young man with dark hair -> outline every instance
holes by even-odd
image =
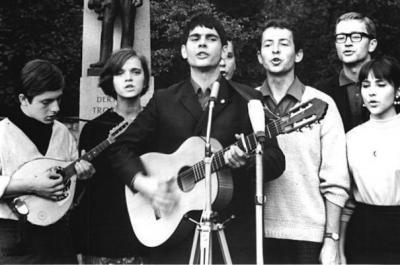
[[[314,98],[320,99],[328,103],[327,113],[322,121],[318,124],[313,124],[311,128],[289,134],[277,136],[278,142],[286,157],[286,168],[283,174],[276,180],[266,183],[265,188],[266,201],[265,205],[264,260],[270,264],[290,264],[305,263],[314,264],[319,263],[326,264],[339,264],[339,256],[338,239],[341,209],[348,197],[349,181],[347,169],[346,156],[345,136],[341,119],[338,111],[334,102],[330,97],[314,88],[302,84],[295,74],[295,64],[300,62],[304,56],[301,43],[294,26],[282,20],[269,20],[262,31],[258,60],[266,71],[266,80],[257,90],[261,91],[268,116],[273,119],[286,114],[291,108]]]
[[[157,90],[148,104],[132,124],[110,149],[110,163],[117,176],[121,178],[131,189],[147,194],[148,200],[152,202],[155,208],[160,208],[167,211],[180,203],[176,198],[176,191],[170,186],[157,182],[157,176],[147,175],[139,156],[145,153],[152,152],[170,153],[175,152],[186,139],[193,136],[206,136],[208,110],[207,106],[210,95],[210,87],[215,81],[219,81],[220,87],[213,115],[213,122],[211,136],[219,141],[223,147],[227,147],[237,141],[234,134],[251,133],[252,129],[247,110],[247,99],[260,97],[259,93],[246,86],[233,82],[228,81],[220,75],[219,63],[226,40],[225,32],[220,22],[210,15],[206,14],[199,14],[191,18],[187,25],[181,49],[182,56],[188,63],[190,67],[190,77],[166,89]],[[234,186],[232,201],[224,211],[219,213],[222,221],[233,213],[238,217],[228,223],[225,230],[227,241],[234,263],[255,263],[254,216],[254,171],[249,171],[244,165],[248,164],[247,155],[237,146],[232,146],[224,154],[224,162],[232,169]],[[189,262],[194,230],[175,245],[153,249],[151,254],[153,263],[185,263]],[[274,179],[282,173],[284,168],[284,157],[275,139],[266,141],[264,153],[265,180]],[[216,252],[219,256],[213,262],[218,263],[223,262],[220,253]],[[181,224],[194,226],[191,222],[184,218]],[[200,152],[204,151],[204,146],[197,150],[192,152]]]
[[[233,41],[229,40],[228,39],[226,49],[223,54],[220,63],[220,68],[221,74],[225,79],[230,80],[233,78],[236,68],[236,60]]]
[[[17,213],[10,202],[15,197],[32,194],[55,201],[61,201],[65,196],[66,184],[60,174],[54,168],[38,173],[33,172],[21,178],[13,177],[14,173],[22,166],[35,159],[48,158],[64,161],[72,161],[78,158],[77,146],[73,137],[62,123],[55,120],[60,109],[59,106],[64,86],[64,79],[60,70],[50,62],[43,60],[34,60],[27,63],[22,69],[19,96],[20,107],[11,115],[0,122],[0,259],[0,263],[41,263],[77,263],[76,257],[72,247],[69,229],[65,217],[55,223],[44,227],[27,223],[23,215]],[[75,168],[78,178],[87,178],[93,174],[94,170],[90,163],[82,160],[75,164]]]
[[[358,79],[358,73],[364,63],[370,60],[373,53],[377,49],[376,27],[373,21],[369,18],[357,12],[350,12],[342,15],[336,20],[335,35],[335,44],[338,57],[342,64],[342,70],[328,79],[318,83],[316,87],[323,91],[332,97],[337,105],[343,121],[346,132],[358,125],[368,120],[368,112],[362,108],[362,100],[359,88]]]

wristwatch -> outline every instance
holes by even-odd
[[[337,241],[341,238],[340,237],[338,233],[331,233],[327,232],[324,234],[324,238],[330,238],[335,241]]]

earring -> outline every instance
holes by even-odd
[[[363,102],[362,107],[366,107],[365,102],[364,104]]]
[[[399,95],[398,97],[396,97],[393,104],[396,105],[400,105],[400,101],[399,97],[400,99]]]

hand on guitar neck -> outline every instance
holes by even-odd
[[[75,167],[75,172],[76,170],[77,178],[80,180],[85,180],[91,178],[95,172],[95,170],[91,163],[85,160],[80,160],[74,165]],[[85,149],[84,151],[83,149],[81,152],[81,157],[83,157],[86,153]]]
[[[245,165],[247,162],[248,155],[236,145],[232,145],[224,154],[224,160],[227,165],[232,168],[238,168]],[[240,141],[241,136],[239,135],[235,135],[236,139]]]
[[[153,208],[159,212],[163,212],[168,213],[174,209],[178,202],[177,186],[173,185],[175,180],[174,177],[168,180],[164,180],[161,178],[153,176],[145,176],[140,172],[136,174],[133,182],[133,186],[135,190],[139,192],[150,201],[153,206]]]

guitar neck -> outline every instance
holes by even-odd
[[[102,142],[86,153],[78,159],[73,162],[67,166],[62,170],[62,174],[64,178],[64,180],[66,180],[70,178],[74,175],[76,174],[75,165],[79,160],[85,160],[90,162],[91,161],[106,149],[112,142],[108,139],[107,139]]]
[[[256,135],[253,133],[246,136],[244,136],[242,140],[237,141],[234,145],[237,145],[239,148],[247,153],[249,153],[255,150],[257,146],[257,140]],[[225,162],[224,157],[225,152],[229,150],[230,146],[221,150],[220,150],[215,153],[211,164],[211,172],[215,172],[226,166]],[[279,125],[280,119],[269,122],[266,126],[266,137],[270,139],[280,134]],[[196,181],[197,182],[201,180],[205,177],[205,165],[204,161],[201,161],[192,166],[193,173]]]

